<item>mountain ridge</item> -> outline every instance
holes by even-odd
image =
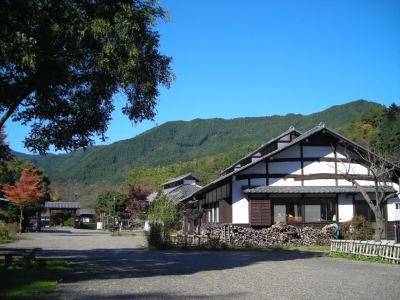
[[[284,131],[292,125],[301,131],[311,128],[321,122],[325,122],[330,128],[337,129],[343,127],[351,121],[360,117],[362,113],[381,104],[364,100],[358,100],[340,105],[336,105],[322,111],[306,115],[290,113],[283,116],[277,115],[258,117],[244,117],[229,119],[218,118],[206,119],[197,118],[190,121],[170,121],[148,130],[132,138],[119,141],[106,145],[88,147],[87,149],[65,154],[52,154],[45,156],[33,155],[14,152],[16,156],[31,161],[38,167],[43,168],[52,180],[58,181],[77,180],[87,184],[97,183],[103,181],[120,182],[123,175],[134,167],[148,167],[163,166],[227,152],[234,147],[242,145],[256,147],[273,137]]]

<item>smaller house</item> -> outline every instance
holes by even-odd
[[[81,219],[83,223],[87,223],[91,222],[96,214],[96,213],[95,209],[79,209],[77,212],[77,214]]]
[[[181,201],[194,193],[202,188],[202,186],[198,185],[199,180],[190,173],[186,173],[188,174],[181,175],[177,177],[173,178],[162,184],[163,189],[159,192],[154,192],[149,195],[146,199],[150,202],[154,201],[159,193],[169,196],[175,205],[180,205]]]

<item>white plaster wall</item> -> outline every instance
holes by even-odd
[[[312,162],[304,162],[304,174],[307,175],[312,174],[325,173],[334,174],[335,172],[335,166],[334,162],[324,162],[314,161]]]
[[[296,174],[301,174],[301,162],[299,161],[295,161],[291,162],[268,162],[268,170],[270,174],[285,174],[289,173]]]
[[[338,185],[341,186],[351,186],[352,184],[352,183],[344,179],[338,179]]]
[[[333,148],[329,146],[303,146],[303,156],[306,157],[334,157],[334,148]]]
[[[277,148],[280,149],[287,145],[289,142],[278,142],[277,144]]]
[[[265,186],[266,184],[266,179],[264,178],[252,178],[250,181],[250,185],[253,186]]]
[[[294,178],[269,178],[269,185],[272,186],[301,186],[301,181],[295,181]]]
[[[374,181],[361,180],[357,180],[358,183],[362,186],[374,186]]]
[[[400,221],[400,209],[396,209],[396,202],[399,206],[400,204],[400,200],[397,196],[396,198],[389,199],[387,202],[387,215],[388,221]]]
[[[364,166],[360,164],[343,162],[338,162],[337,164],[338,174],[350,172],[348,173],[350,174],[356,174],[367,175],[368,173],[368,169]]]
[[[183,184],[186,184],[191,185],[196,183],[195,180],[185,180],[184,179]]]
[[[266,172],[266,167],[265,162],[261,162],[239,173],[240,174],[265,174]]]
[[[315,180],[304,180],[304,186],[334,186],[336,185],[336,181],[333,179],[317,179]]]
[[[300,158],[301,156],[300,151],[300,147],[296,145],[297,146],[293,146],[286,150],[285,150],[278,154],[273,157],[277,158]]]
[[[249,205],[248,201],[242,191],[242,187],[243,185],[247,185],[247,180],[239,180],[232,183],[232,223],[248,224],[249,222]]]
[[[338,208],[339,222],[345,222],[350,221],[353,217],[353,207],[352,196],[350,195],[343,194],[339,194],[338,199]]]

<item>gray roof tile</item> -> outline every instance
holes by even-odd
[[[79,209],[80,207],[80,202],[52,202],[46,201],[45,204],[45,208],[60,209]]]

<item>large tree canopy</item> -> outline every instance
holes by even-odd
[[[159,53],[159,33],[153,29],[157,20],[165,17],[165,11],[150,0],[18,0],[8,1],[0,1],[0,112],[2,116],[0,120],[1,127],[9,117],[31,127],[31,132],[25,140],[25,145],[28,149],[42,153],[48,150],[52,144],[56,150],[72,150],[92,144],[95,134],[104,139],[113,108],[112,97],[116,92],[123,92],[128,100],[123,112],[135,123],[147,119],[154,119],[159,85],[169,86],[174,77],[170,69],[171,58]]]

